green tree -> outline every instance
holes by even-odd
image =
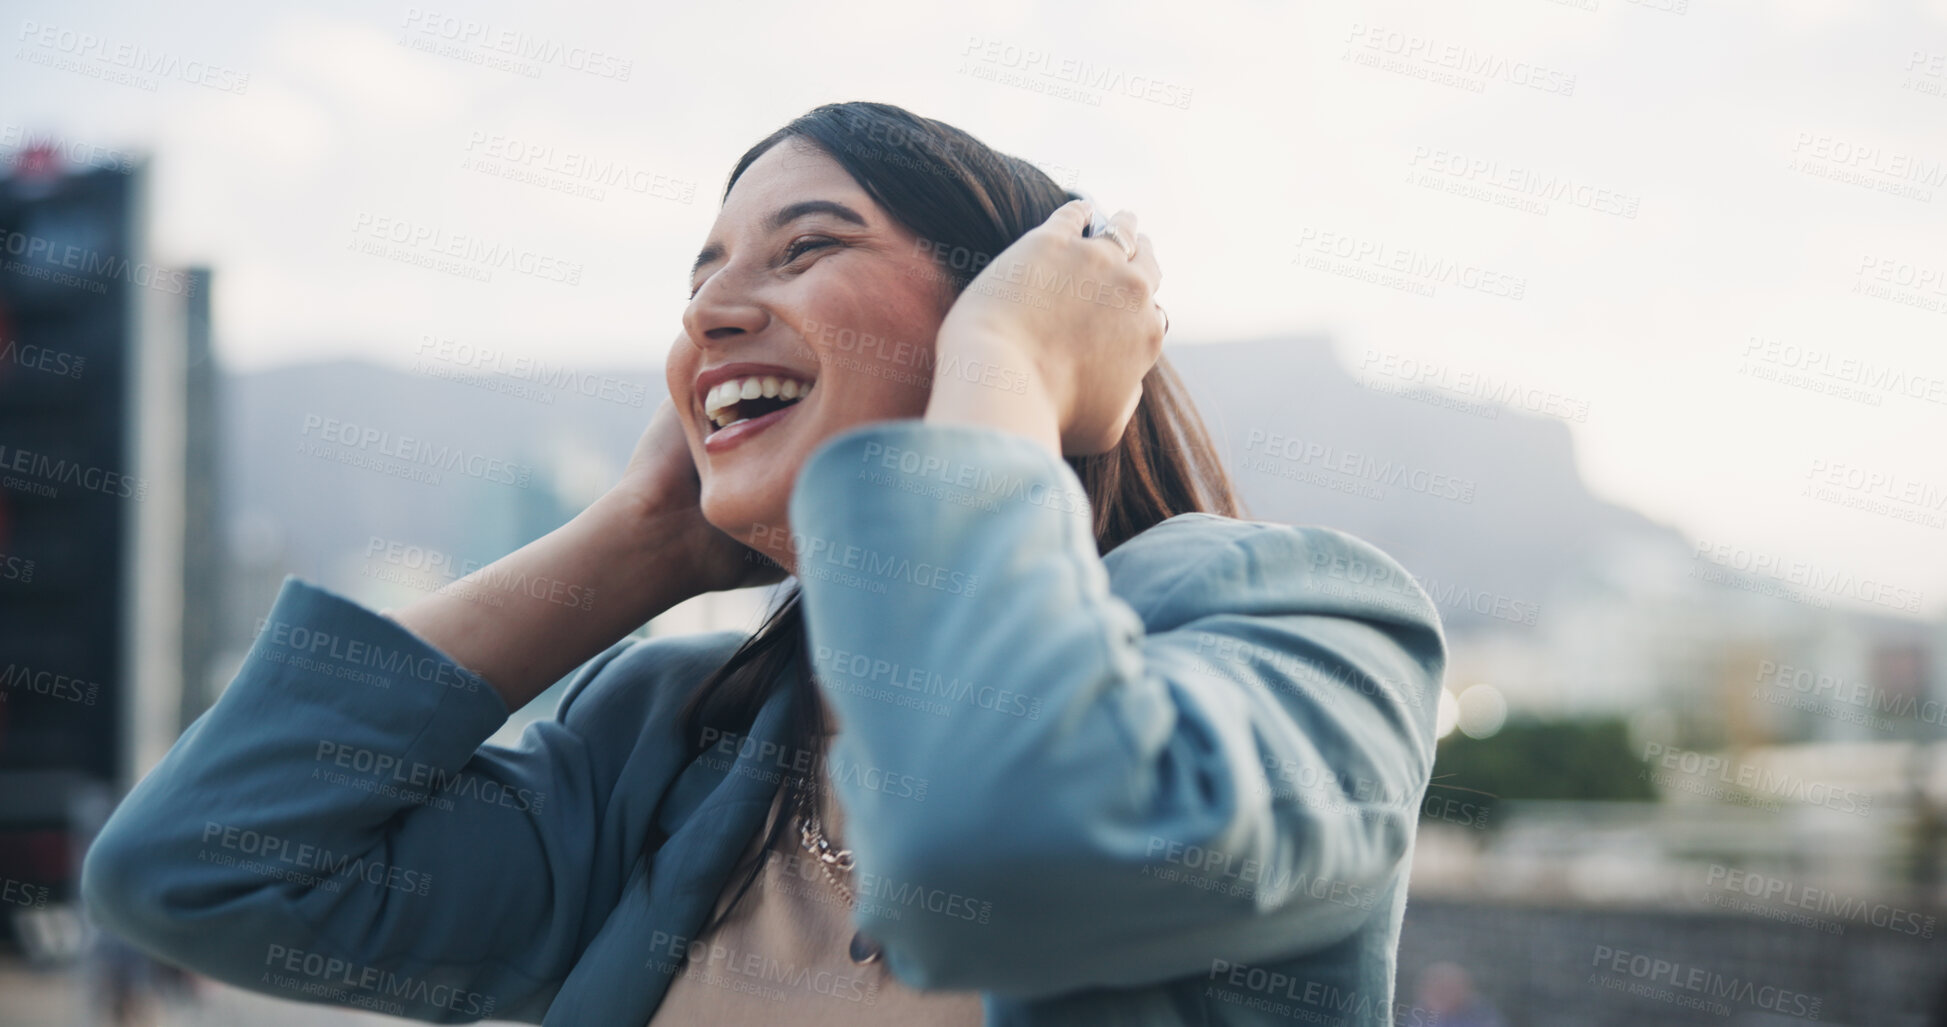
[[[1618,718],[1566,720],[1512,719],[1490,738],[1474,739],[1456,730],[1438,744],[1430,796],[1469,794],[1470,801],[1492,808],[1497,799],[1648,801],[1657,798],[1653,786],[1642,774],[1643,763],[1632,750],[1624,721]]]

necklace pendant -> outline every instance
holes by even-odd
[[[865,965],[878,961],[883,951],[879,944],[861,932],[855,932],[848,948],[848,955],[855,964]]]

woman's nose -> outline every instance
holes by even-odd
[[[756,335],[768,324],[769,314],[736,280],[730,269],[723,269],[710,276],[692,299],[683,316],[685,330],[699,347],[747,334]]]

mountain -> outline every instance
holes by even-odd
[[[1358,378],[1342,367],[1323,338],[1281,338],[1172,348],[1168,358],[1189,387],[1253,517],[1262,520],[1329,525],[1358,535],[1394,556],[1433,593],[1451,627],[1463,630],[1516,620],[1507,614],[1545,606],[1561,589],[1603,578],[1619,554],[1656,550],[1682,559],[1688,553],[1682,536],[1635,511],[1594,497],[1581,479],[1566,423],[1437,389],[1391,391],[1407,383],[1377,375]]]
[[[453,562],[485,562],[558,525],[614,478],[665,390],[659,367],[589,372],[510,365],[503,374],[423,361],[406,370],[349,362],[286,367],[231,376],[223,392],[226,517],[244,559],[348,591],[370,590],[375,563],[420,546]],[[1329,525],[1363,537],[1395,556],[1435,594],[1452,631],[1492,627],[1605,566],[1615,553],[1642,546],[1683,550],[1682,538],[1631,510],[1597,499],[1582,485],[1566,424],[1500,407],[1451,408],[1452,396],[1438,393],[1394,394],[1362,383],[1339,364],[1324,338],[1284,338],[1172,347],[1169,357],[1190,388],[1253,518]]]

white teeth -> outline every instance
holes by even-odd
[[[732,409],[741,401],[762,398],[790,400],[801,399],[812,391],[813,383],[775,376],[759,376],[724,381],[710,389],[704,398],[704,409],[707,417],[720,428],[742,419],[733,416]]]

